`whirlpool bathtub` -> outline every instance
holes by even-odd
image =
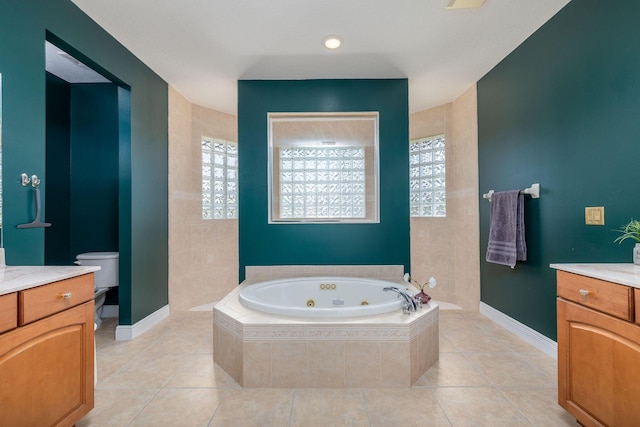
[[[402,309],[402,301],[396,293],[382,291],[386,287],[397,287],[405,289],[403,285],[382,280],[347,277],[310,277],[274,280],[263,282],[248,286],[241,290],[239,297],[240,303],[248,308],[267,313],[279,315],[318,318],[326,318],[364,316],[380,314]]]
[[[234,289],[213,307],[213,360],[243,387],[286,388],[332,387],[337,388],[360,387],[410,387],[437,361],[439,352],[439,306],[432,301],[409,315],[403,314],[402,303],[396,293],[382,291],[385,286],[414,289],[402,281],[403,266],[397,266],[397,281],[387,279],[393,275],[374,275],[380,267],[357,267],[364,277],[371,268],[370,278],[341,277],[338,273],[308,278],[307,269],[322,270],[313,266],[286,266],[286,273],[299,269],[302,274],[295,278],[290,275],[280,278],[274,273],[265,281],[250,278]],[[338,266],[326,269],[348,272],[355,267]]]

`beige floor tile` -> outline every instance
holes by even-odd
[[[436,398],[448,419],[454,427],[464,426],[475,427],[510,427],[531,426],[528,420],[508,401],[494,388],[472,388],[460,387],[458,388],[437,388],[434,392]]]
[[[441,310],[440,315],[440,360],[411,388],[329,389],[313,388],[243,389],[213,361],[212,316],[210,312],[177,312],[133,341],[114,341],[116,321],[108,319],[96,334],[99,383],[96,391],[95,408],[77,427],[143,425],[174,426],[193,425],[234,427],[251,426],[412,426],[550,426],[557,427],[575,425],[573,419],[556,404],[557,362],[478,313]],[[379,351],[350,343],[344,357],[365,371],[355,373],[357,378],[379,367]],[[307,346],[300,343],[280,347],[281,352],[294,352],[301,357],[309,354]],[[276,364],[276,368],[295,377],[307,371]],[[299,361],[298,367],[308,366],[309,356]],[[336,355],[319,355],[332,360]],[[351,377],[349,385],[357,386]]]
[[[371,426],[380,427],[388,426],[419,427],[427,426],[432,427],[450,427],[451,425],[440,406],[436,400],[432,389],[412,387],[414,388],[382,389],[365,389],[364,394],[368,409]]]
[[[142,410],[153,398],[159,391],[155,389],[119,390],[101,390],[99,389],[95,391],[94,401],[95,407],[91,412],[76,424],[76,427],[110,427],[127,426]]]
[[[107,378],[130,362],[136,355],[125,353],[101,351],[96,351],[98,380],[97,383],[99,385]]]
[[[108,377],[100,384],[100,388],[112,389],[117,388],[121,389],[136,388],[159,389],[170,379],[184,360],[184,355],[173,354],[145,353],[136,357],[113,374]]]
[[[162,389],[148,404],[129,426],[134,427],[146,426],[151,427],[163,426],[198,427],[207,427],[225,391],[214,389]]]
[[[293,398],[293,390],[289,389],[228,389],[225,394],[211,422],[209,427],[254,427],[259,426],[272,427],[289,426],[290,417]]]
[[[536,350],[537,351],[525,353],[518,353],[518,357],[530,364],[532,366],[544,372],[550,377],[557,378],[557,368],[558,370],[557,360],[554,359],[546,354]]]
[[[468,353],[464,355],[470,362],[475,367],[486,376],[493,385],[499,387],[547,387],[553,383],[554,378],[535,368],[513,353],[499,353]]]
[[[439,337],[439,349],[440,353],[447,352],[458,352],[458,351],[451,343],[447,338],[443,336],[442,332],[440,332]]]
[[[166,383],[165,387],[174,388],[180,387],[195,388],[202,388],[200,387],[214,388],[241,387],[224,370],[214,363],[212,355],[207,354],[201,355],[186,355],[183,361],[169,381]]]
[[[205,337],[200,345],[196,350],[195,353],[198,354],[213,354],[213,334],[211,333],[211,329],[207,329],[206,332]]]
[[[459,353],[441,353],[438,361],[414,384],[417,386],[428,386],[432,387],[443,386],[490,386],[491,384],[487,377],[471,364],[463,354]]]
[[[538,350],[530,344],[506,330],[502,329],[503,330],[496,330],[491,332],[491,336],[501,341],[509,347],[512,351],[520,353],[523,352],[538,352]]]
[[[557,388],[550,388],[548,389],[501,389],[503,395],[527,417],[531,424],[537,427],[573,427],[577,425],[575,419],[557,403]]]
[[[122,341],[115,341],[115,330],[112,335],[100,334],[95,337],[97,351],[134,355],[138,354],[143,351],[152,343],[159,338],[160,334],[156,332],[148,331],[149,335],[143,334],[134,340]]]
[[[476,330],[480,329],[475,319],[470,319],[466,312],[461,311],[441,310],[439,313],[439,326],[441,330],[445,331],[458,329],[471,330]]]
[[[103,320],[102,325],[97,331],[106,330],[108,331],[113,329],[113,331],[118,324],[118,318],[116,317],[106,317],[101,320]]]
[[[104,334],[96,335],[96,344],[97,350],[101,352],[103,351],[114,352],[123,354],[138,355],[144,351],[161,337],[168,331],[167,325],[165,320],[144,333],[133,340],[127,340],[115,341],[115,326],[110,334]]]
[[[358,389],[295,389],[291,419],[291,426],[305,427],[344,426],[370,426],[367,414],[367,409],[362,391]]]
[[[174,312],[170,315],[168,327],[172,329],[185,330],[203,329],[210,330],[213,323],[213,310],[209,311],[176,312]]]
[[[212,335],[210,332],[202,329],[188,329],[176,328],[168,331],[157,340],[148,346],[144,352],[159,353],[191,354],[196,352],[205,339]]]
[[[458,329],[444,330],[441,332],[445,337],[458,351],[465,352],[506,352],[510,351],[508,345],[493,337],[491,334],[479,329],[472,329]]]
[[[481,314],[477,313],[464,312],[467,320],[473,324],[476,327],[486,331],[504,331],[504,328],[495,322]]]

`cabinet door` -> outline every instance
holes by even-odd
[[[636,426],[640,417],[640,348],[640,326],[624,321],[558,298],[558,354],[559,386],[558,393],[559,403],[581,423],[585,426]]]
[[[17,427],[54,426],[71,426],[92,409],[94,404],[93,375],[94,348],[93,341],[93,301],[86,303],[6,333],[0,336],[0,424]]]

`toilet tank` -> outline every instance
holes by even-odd
[[[102,268],[98,271],[94,272],[95,284],[95,289],[119,286],[119,252],[88,252],[88,253],[77,254],[75,264],[85,266],[98,266]]]

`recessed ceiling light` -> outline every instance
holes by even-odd
[[[323,44],[326,48],[334,50],[340,47],[342,43],[342,39],[340,36],[334,35],[330,35],[323,38]]]
[[[445,9],[458,9],[477,8],[481,7],[485,2],[485,0],[449,0],[448,4]]]

